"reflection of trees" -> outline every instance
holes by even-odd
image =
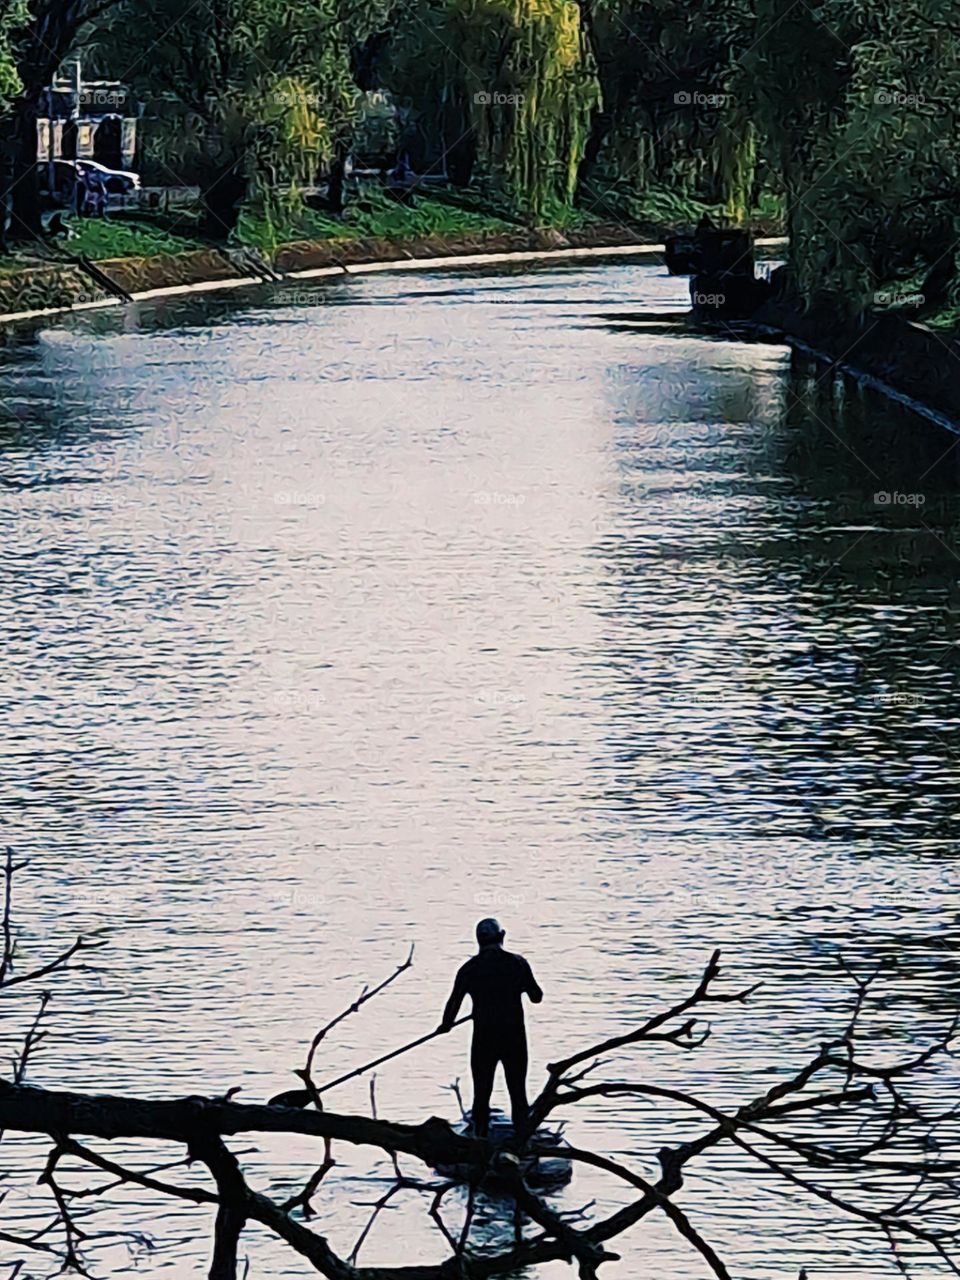
[[[617,520],[597,549],[608,565],[609,664],[614,731],[605,795],[618,806],[643,813],[644,822],[737,835],[871,836],[886,825],[885,839],[947,838],[953,823],[956,620],[956,450],[937,428],[869,393],[848,387],[841,396],[820,368],[797,359],[781,391],[770,391],[767,369],[757,369],[755,394],[744,392],[745,371],[687,368],[687,381],[656,402],[660,422],[638,421],[636,391],[618,406],[616,447],[622,481]],[[879,492],[924,493],[924,504],[877,504]]]

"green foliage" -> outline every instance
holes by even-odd
[[[438,107],[428,114],[426,127],[448,152],[467,139],[480,171],[491,178],[528,222],[546,222],[549,210],[571,204],[589,129],[590,113],[599,100],[599,88],[576,0],[430,0],[407,11],[397,31],[386,66],[389,83],[403,101],[434,97]]]
[[[675,190],[652,184],[637,192],[629,183],[621,182],[608,188],[606,198],[608,203],[616,203],[626,217],[633,221],[661,227],[678,227],[696,222],[706,213],[714,217],[720,217],[719,206],[712,206],[689,195],[680,193]]]
[[[71,253],[82,254],[96,260],[117,257],[132,256],[145,257],[163,254],[175,254],[202,247],[201,241],[186,234],[178,234],[143,220],[96,218],[75,220],[73,226],[77,234],[68,243],[67,248]]]
[[[930,328],[956,336],[960,329],[960,305],[950,305],[924,317],[924,323]]]
[[[699,0],[694,15],[685,0],[583,0],[602,92],[604,112],[595,123],[594,141],[599,145],[595,171],[585,175],[587,197],[624,183],[640,197],[648,190],[668,190],[712,207],[725,207],[730,219],[741,221],[754,202],[757,179],[756,141],[750,113],[749,87],[743,82],[740,60],[756,34],[750,0]]]
[[[147,103],[159,97],[168,126],[190,141],[191,168],[198,167],[209,212],[228,229],[237,200],[245,195],[268,219],[276,217],[271,194],[280,185],[309,183],[332,155],[336,139],[350,132],[356,120],[359,94],[351,76],[350,51],[385,17],[387,0],[367,0],[359,5],[343,0],[215,0],[185,7],[181,0],[123,0],[121,10],[104,21],[93,44],[102,66],[130,61],[121,48],[132,28],[158,32],[148,58],[133,61],[130,77],[134,88]],[[177,182],[176,142],[167,148],[168,182]]]
[[[506,188],[533,221],[545,221],[552,207],[571,204],[576,191],[577,175],[588,135],[590,112],[600,95],[581,30],[579,7],[570,0],[486,0],[463,7],[474,31],[483,31],[482,56],[473,62],[473,122],[480,140],[481,153],[493,167],[502,171]]]
[[[7,108],[21,90],[22,84],[17,65],[16,42],[28,19],[27,0],[0,0],[0,110]]]
[[[304,219],[299,192],[348,150],[386,164],[395,147],[413,148],[425,165],[440,156],[456,181],[482,179],[493,209],[504,203],[526,224],[572,225],[589,216],[597,190],[626,187],[621,205],[652,221],[661,205],[667,221],[687,208],[724,210],[731,220],[745,219],[756,194],[756,135],[738,78],[736,53],[753,39],[750,0],[701,0],[695,25],[684,0],[306,0],[294,7],[280,0],[214,0],[185,10],[181,0],[124,0],[121,18],[103,24],[98,47],[103,64],[115,61],[131,24],[160,32],[150,57],[138,65],[140,96],[161,101],[169,142],[150,153],[175,181],[179,154],[190,153],[190,177],[198,171],[210,204],[228,205],[245,196],[245,231],[268,248]],[[601,163],[595,188],[584,182],[588,146],[595,141]],[[596,124],[608,121],[602,140]]]
[[[495,217],[485,216],[427,198],[419,198],[413,206],[402,205],[384,195],[372,194],[353,204],[343,220],[331,218],[309,209],[282,219],[266,220],[261,213],[248,209],[241,215],[236,234],[237,242],[272,253],[279,244],[302,240],[352,240],[360,238],[413,237],[427,235],[454,235],[464,232],[505,229],[510,225]]]
[[[173,183],[181,156],[200,177],[207,210],[226,227],[244,201],[236,238],[269,251],[285,240],[306,236],[406,235],[464,229],[474,215],[423,199],[408,209],[373,194],[335,221],[307,208],[301,192],[352,154],[384,166],[398,148],[412,153],[415,164],[445,166],[458,187],[475,192],[483,225],[500,216],[529,223],[571,227],[594,214],[625,217],[651,228],[694,222],[702,215],[775,226],[785,207],[796,279],[805,298],[855,312],[871,304],[883,283],[917,277],[932,314],[956,305],[954,247],[960,227],[960,0],[695,0],[505,0],[224,0],[121,0],[96,29],[91,47],[103,70],[128,63],[129,31],[142,32],[151,54],[134,63],[134,88],[153,108],[144,124],[162,115],[168,143],[149,142],[154,165]],[[16,87],[4,57],[16,21],[0,0],[0,100]],[[50,9],[56,0],[16,0]]]
[[[782,174],[788,200],[793,265],[805,298],[856,313],[871,305],[880,284],[932,272],[929,288],[948,293],[952,286],[960,175],[960,43],[960,9],[955,0],[822,0],[818,5],[790,7],[789,0],[764,0],[759,11],[763,34],[753,54],[752,67],[758,87],[757,114],[772,161]]]

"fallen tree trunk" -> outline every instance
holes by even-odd
[[[298,1108],[193,1097],[168,1100],[151,1100],[118,1096],[51,1091],[0,1081],[0,1129],[33,1133],[81,1135],[109,1140],[121,1138],[184,1142],[195,1136],[231,1136],[254,1133],[285,1133],[331,1139],[414,1156],[432,1167],[442,1163],[474,1163],[481,1167],[491,1156],[491,1143],[456,1134],[448,1122],[435,1116],[415,1126],[361,1116],[303,1110]]]

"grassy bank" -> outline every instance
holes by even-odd
[[[85,270],[75,259],[61,255],[33,256],[0,272],[0,315],[11,317],[114,301],[118,296],[172,294],[195,288],[232,287],[241,282],[253,283],[271,278],[271,271],[286,275],[329,269],[335,271],[381,263],[401,264],[423,259],[524,253],[535,256],[561,248],[591,251],[650,245],[645,236],[619,223],[596,223],[560,234],[552,228],[538,230],[486,221],[478,226],[474,219],[458,220],[456,232],[447,218],[441,224],[445,230],[428,233],[421,230],[424,223],[405,218],[390,223],[408,229],[408,234],[368,235],[356,226],[346,235],[338,223],[337,237],[317,237],[315,223],[308,223],[310,238],[284,243],[257,258],[249,248],[240,252],[209,245],[191,248],[191,238],[182,237],[183,252],[168,231],[162,241],[142,239],[139,243],[177,247],[174,252],[102,257],[118,242],[126,248],[136,241],[101,238],[96,243],[101,274]]]
[[[460,206],[428,196],[418,196],[411,205],[403,205],[376,192],[356,200],[339,219],[304,206],[298,213],[285,212],[272,218],[247,212],[242,214],[236,230],[236,241],[270,254],[281,244],[307,240],[345,240],[405,237],[423,235],[455,235],[479,231],[506,230],[511,224],[499,216]]]
[[[358,240],[467,235],[479,232],[498,232],[528,225],[497,191],[480,186],[465,190],[432,186],[428,195],[418,193],[411,205],[402,205],[374,187],[354,197],[340,218],[305,205],[295,211],[283,207],[270,214],[243,211],[232,238],[233,246],[254,248],[269,257],[283,244],[307,241],[349,242]],[[168,212],[118,211],[99,219],[69,219],[74,234],[68,241],[48,246],[54,254],[58,248],[95,260],[170,255],[219,246],[202,233],[196,208],[183,208]],[[610,190],[598,192],[590,210],[559,205],[549,210],[542,223],[560,232],[576,231],[602,224],[619,223],[641,231],[655,241],[669,229],[693,224],[705,213],[721,219],[722,210],[654,189],[637,198]],[[45,249],[38,245],[36,254],[28,250],[0,259],[0,272],[21,269],[35,262]],[[779,211],[772,205],[756,210],[755,225],[763,232],[777,231]]]
[[[300,241],[349,241],[374,238],[396,238],[423,235],[451,235],[508,229],[511,223],[500,217],[427,197],[419,197],[408,207],[377,194],[357,201],[340,219],[306,207],[296,213],[285,211],[273,217],[247,212],[242,213],[232,240],[234,247],[250,247],[270,256],[280,245]],[[196,210],[186,209],[174,213],[118,211],[99,219],[71,219],[74,236],[56,247],[94,260],[179,254],[218,244],[202,234]],[[18,269],[37,258],[30,253],[18,253],[0,261],[0,268]]]
[[[568,208],[551,209],[545,224],[534,229],[503,203],[502,197],[478,185],[468,190],[434,189],[405,206],[378,189],[362,191],[339,219],[305,205],[273,215],[244,213],[228,245],[204,237],[196,208],[117,211],[102,219],[75,220],[75,235],[67,241],[50,241],[0,259],[0,313],[7,315],[60,310],[126,295],[165,293],[243,279],[268,278],[271,270],[285,274],[382,262],[479,254],[536,253],[564,248],[592,250],[627,245],[656,245],[671,230],[694,222],[702,207],[654,198],[643,221]],[[99,276],[70,261],[82,257],[101,263],[104,275]]]

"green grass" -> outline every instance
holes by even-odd
[[[346,219],[362,236],[403,236],[437,234],[455,234],[459,232],[507,229],[510,224],[494,215],[486,214],[458,207],[429,197],[416,197],[413,205],[405,206],[375,192],[362,198],[352,210],[348,209]]]
[[[189,226],[184,226],[184,234],[179,234],[163,226],[143,218],[115,216],[105,218],[71,219],[71,225],[77,234],[62,245],[67,252],[84,255],[94,260],[130,256],[144,257],[162,254],[175,254],[203,247],[201,241],[189,235]]]
[[[347,207],[341,220],[307,208],[298,216],[287,215],[271,221],[251,211],[244,211],[235,234],[239,243],[270,252],[283,243],[300,240],[348,240],[362,238],[384,238],[455,234],[485,230],[505,230],[511,225],[500,218],[448,204],[436,199],[418,196],[412,205],[402,205],[375,191],[363,194]]]
[[[651,187],[640,193],[626,183],[601,183],[588,188],[587,199],[597,216],[627,221],[654,228],[661,228],[695,223],[706,213],[718,220],[721,215],[719,208],[708,205],[684,194],[679,194],[664,188]]]
[[[588,201],[597,217],[626,221],[658,233],[667,229],[695,225],[705,213],[722,226],[726,222],[724,207],[705,203],[685,193],[674,191],[664,187],[652,186],[641,192],[622,182],[610,184],[599,183],[589,191]],[[785,205],[781,195],[766,191],[760,194],[758,206],[750,213],[748,224],[767,234],[779,232],[785,224]]]

